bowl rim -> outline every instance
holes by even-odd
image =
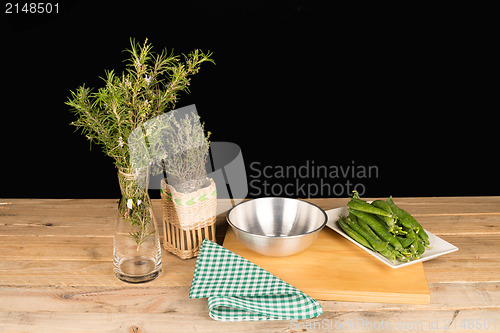
[[[328,221],[328,216],[325,211],[317,205],[304,200],[295,198],[277,197],[263,197],[259,198],[251,199],[240,202],[229,209],[226,215],[226,220],[231,227],[236,229],[246,234],[257,237],[272,239],[280,239],[295,238],[302,237],[307,235],[312,234],[324,228]],[[306,203],[315,207],[322,213],[323,213],[324,219],[323,223],[317,228],[304,234],[288,236],[271,236],[261,235],[249,232],[238,227],[233,224],[230,220],[229,216],[232,210],[241,205],[250,202],[257,200],[261,200],[262,199],[273,199],[296,200],[301,202]]]

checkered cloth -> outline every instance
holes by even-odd
[[[191,299],[208,297],[209,314],[212,319],[223,321],[277,320],[313,318],[323,313],[321,305],[314,299],[244,258],[205,238],[202,244],[196,263],[193,279],[189,296]]]

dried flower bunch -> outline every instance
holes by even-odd
[[[205,165],[207,161],[209,152],[209,143],[210,132],[205,133],[204,124],[200,124],[198,117],[191,114],[186,114],[178,120],[172,117],[171,122],[171,126],[172,130],[166,132],[164,140],[169,146],[177,148],[175,152],[166,156],[164,163],[165,169],[168,175],[169,184],[175,187],[178,192],[189,193],[209,184],[206,178],[206,170]]]

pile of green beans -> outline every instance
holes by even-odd
[[[341,229],[349,236],[362,245],[370,249],[379,253],[393,262],[400,261],[409,261],[417,259],[424,253],[426,248],[430,248],[430,244],[428,235],[416,219],[407,212],[397,206],[393,201],[391,196],[387,201],[381,200],[376,200],[370,203],[361,199],[356,191],[353,191],[354,194],[348,204],[349,215],[346,217],[341,216],[338,223]]]

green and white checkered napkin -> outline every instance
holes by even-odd
[[[242,257],[209,240],[205,239],[202,244],[196,263],[193,279],[189,296],[191,299],[208,297],[209,314],[212,319],[223,321],[278,320],[313,318],[323,313],[322,307],[317,301],[253,263]]]

